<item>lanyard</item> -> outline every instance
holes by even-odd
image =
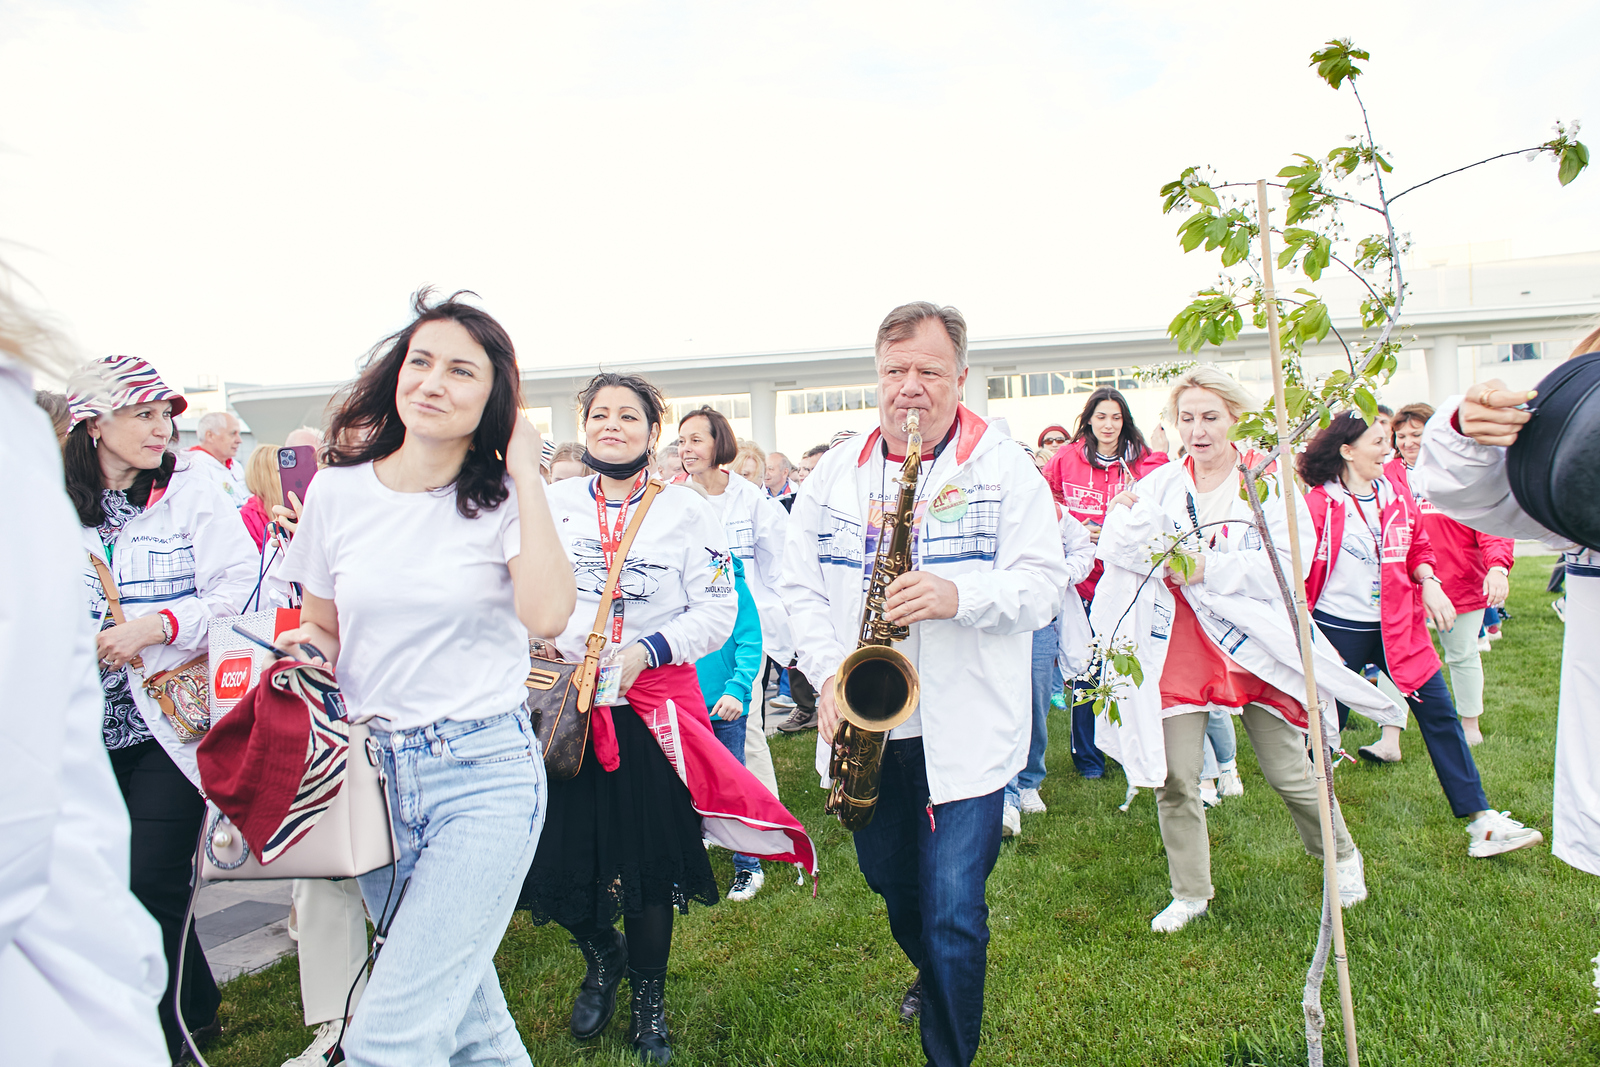
[[[1382,550],[1380,527],[1373,524],[1366,516],[1360,501],[1354,493],[1346,485],[1346,490],[1352,503],[1366,526],[1373,537],[1375,547],[1380,553]],[[1374,502],[1376,508],[1376,490],[1374,486]],[[1379,517],[1381,521],[1381,511]]]
[[[613,565],[614,558],[625,531],[630,498],[648,476],[646,472],[642,470],[621,501],[614,528],[607,529],[607,500],[597,478],[594,486],[597,511],[597,519],[602,551],[608,573]],[[624,604],[620,579],[613,591],[613,599],[611,643],[621,644],[623,622]]]

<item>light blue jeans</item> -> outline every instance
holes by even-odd
[[[493,962],[536,849],[546,812],[546,777],[527,715],[521,709],[487,718],[392,732],[372,730],[380,750],[399,849],[396,864],[359,877],[369,912],[377,921],[392,883],[394,899],[407,879],[411,881],[397,912],[390,898],[393,923],[343,1045],[350,1067],[408,1067],[412,1065],[531,1064],[502,994]]]
[[[1209,711],[1204,740],[1201,780],[1216,779],[1220,773],[1219,763],[1230,763],[1236,758],[1236,736],[1232,713],[1226,709],[1214,708]]]

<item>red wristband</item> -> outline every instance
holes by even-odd
[[[171,629],[171,638],[165,642],[169,645],[176,641],[179,631],[179,624],[174,614],[169,610],[162,609],[159,613],[162,616],[170,623]]]
[[[1459,421],[1459,406],[1452,414],[1450,420],[1450,425],[1453,430],[1460,435],[1465,436]]]

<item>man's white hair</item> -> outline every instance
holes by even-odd
[[[214,433],[229,433],[237,423],[237,418],[227,411],[210,411],[200,417],[197,423],[197,431],[202,438]]]

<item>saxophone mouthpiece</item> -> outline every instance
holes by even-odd
[[[910,434],[919,432],[920,412],[915,409],[907,411],[904,422],[903,433]]]

